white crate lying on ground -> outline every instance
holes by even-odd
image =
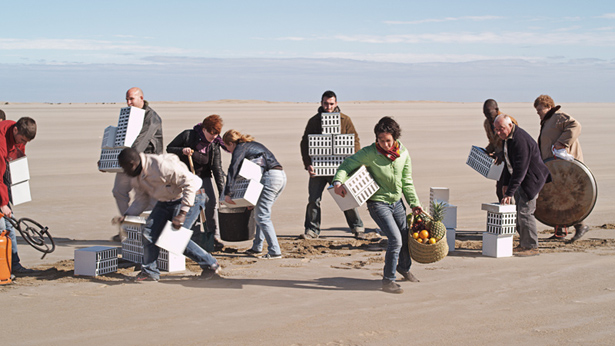
[[[491,158],[486,152],[485,149],[476,146],[472,146],[471,150],[466,163],[468,165],[478,172],[482,175],[489,179],[499,180],[503,169],[505,165],[504,163],[500,163],[499,165],[495,165],[495,159]]]
[[[333,135],[329,134],[312,134],[308,136],[308,150],[310,156],[327,156],[332,155],[333,151]]]
[[[100,171],[111,172],[122,172],[122,168],[119,166],[118,159],[119,153],[124,149],[120,148],[115,149],[102,149],[98,167]]]
[[[145,112],[145,110],[134,107],[125,107],[120,110],[120,115],[118,121],[117,129],[115,139],[115,147],[130,147],[132,145],[142,129]]]
[[[439,202],[443,202],[447,205],[444,211],[444,217],[442,221],[446,228],[457,228],[457,206],[448,203],[449,197],[449,189],[442,187],[430,187],[430,201],[429,206],[430,214],[433,215],[433,208],[432,203],[435,201]]]
[[[333,155],[344,155],[349,156],[355,154],[355,138],[354,134],[337,134],[333,136]]]
[[[483,203],[481,209],[487,211],[487,217],[486,232],[498,235],[507,234],[514,234],[516,231],[516,205],[502,205],[495,203]]]
[[[346,189],[347,193],[345,197],[342,197],[334,193],[334,187],[330,186],[328,189],[330,193],[342,211],[356,208],[362,205],[379,189],[379,185],[375,182],[367,170],[365,166],[361,166],[358,170],[353,173],[343,185]]]
[[[509,234],[499,235],[487,232],[483,232],[482,251],[483,256],[496,257],[496,258],[503,257],[511,257],[513,254],[513,235]]]
[[[142,264],[144,251],[142,240],[142,234],[146,219],[132,216],[134,217],[127,217],[127,220],[122,225],[126,234],[126,238],[122,242],[122,258],[135,263]],[[162,271],[172,272],[185,271],[185,256],[173,254],[164,249],[160,249],[157,264],[158,268]]]
[[[255,206],[259,198],[263,188],[263,185],[258,181],[250,179],[242,179],[240,178],[235,181],[232,188],[231,198],[235,204],[229,205],[225,203],[225,205],[235,208],[236,207],[244,207]]]
[[[447,242],[449,250],[449,254],[450,253],[455,251],[456,228],[447,228],[446,235]]]
[[[435,200],[436,200],[448,203],[449,201],[450,194],[449,192],[449,188],[443,187],[430,187],[430,205]]]
[[[94,246],[81,249],[76,249],[74,252],[74,275],[98,276],[117,271],[117,248],[113,247],[97,246]]]

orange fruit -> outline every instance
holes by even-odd
[[[429,244],[434,244],[438,241],[436,239],[432,237],[432,238],[429,239]]]
[[[429,238],[429,232],[426,230],[421,230],[419,234],[420,238],[425,239]]]
[[[423,243],[423,239],[421,238],[419,238],[415,240],[419,243]]]
[[[414,232],[412,235],[412,236],[414,239],[418,239],[419,238],[419,234],[418,232]]]

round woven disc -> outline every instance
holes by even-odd
[[[535,215],[536,219],[545,224],[551,226],[571,226],[580,223],[590,214],[594,207],[597,199],[597,184],[593,175],[589,169],[581,162],[577,160],[571,161],[550,158],[544,161],[552,176],[552,182],[545,184],[537,199]]]

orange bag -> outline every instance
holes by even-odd
[[[8,235],[8,231],[4,230],[0,235],[0,285],[11,283],[12,257],[12,246],[10,237]]]

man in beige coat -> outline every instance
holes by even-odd
[[[541,120],[540,122],[541,126],[538,143],[542,159],[545,160],[554,156],[552,149],[564,149],[576,159],[582,162],[583,156],[580,144],[578,138],[581,132],[581,124],[568,114],[559,111],[561,106],[556,106],[552,98],[547,95],[541,95],[534,101],[534,106]],[[575,234],[569,242],[573,242],[579,239],[588,231],[589,227],[582,223],[574,225],[576,230]],[[562,239],[566,236],[561,228],[556,227],[555,234],[549,239]]]

